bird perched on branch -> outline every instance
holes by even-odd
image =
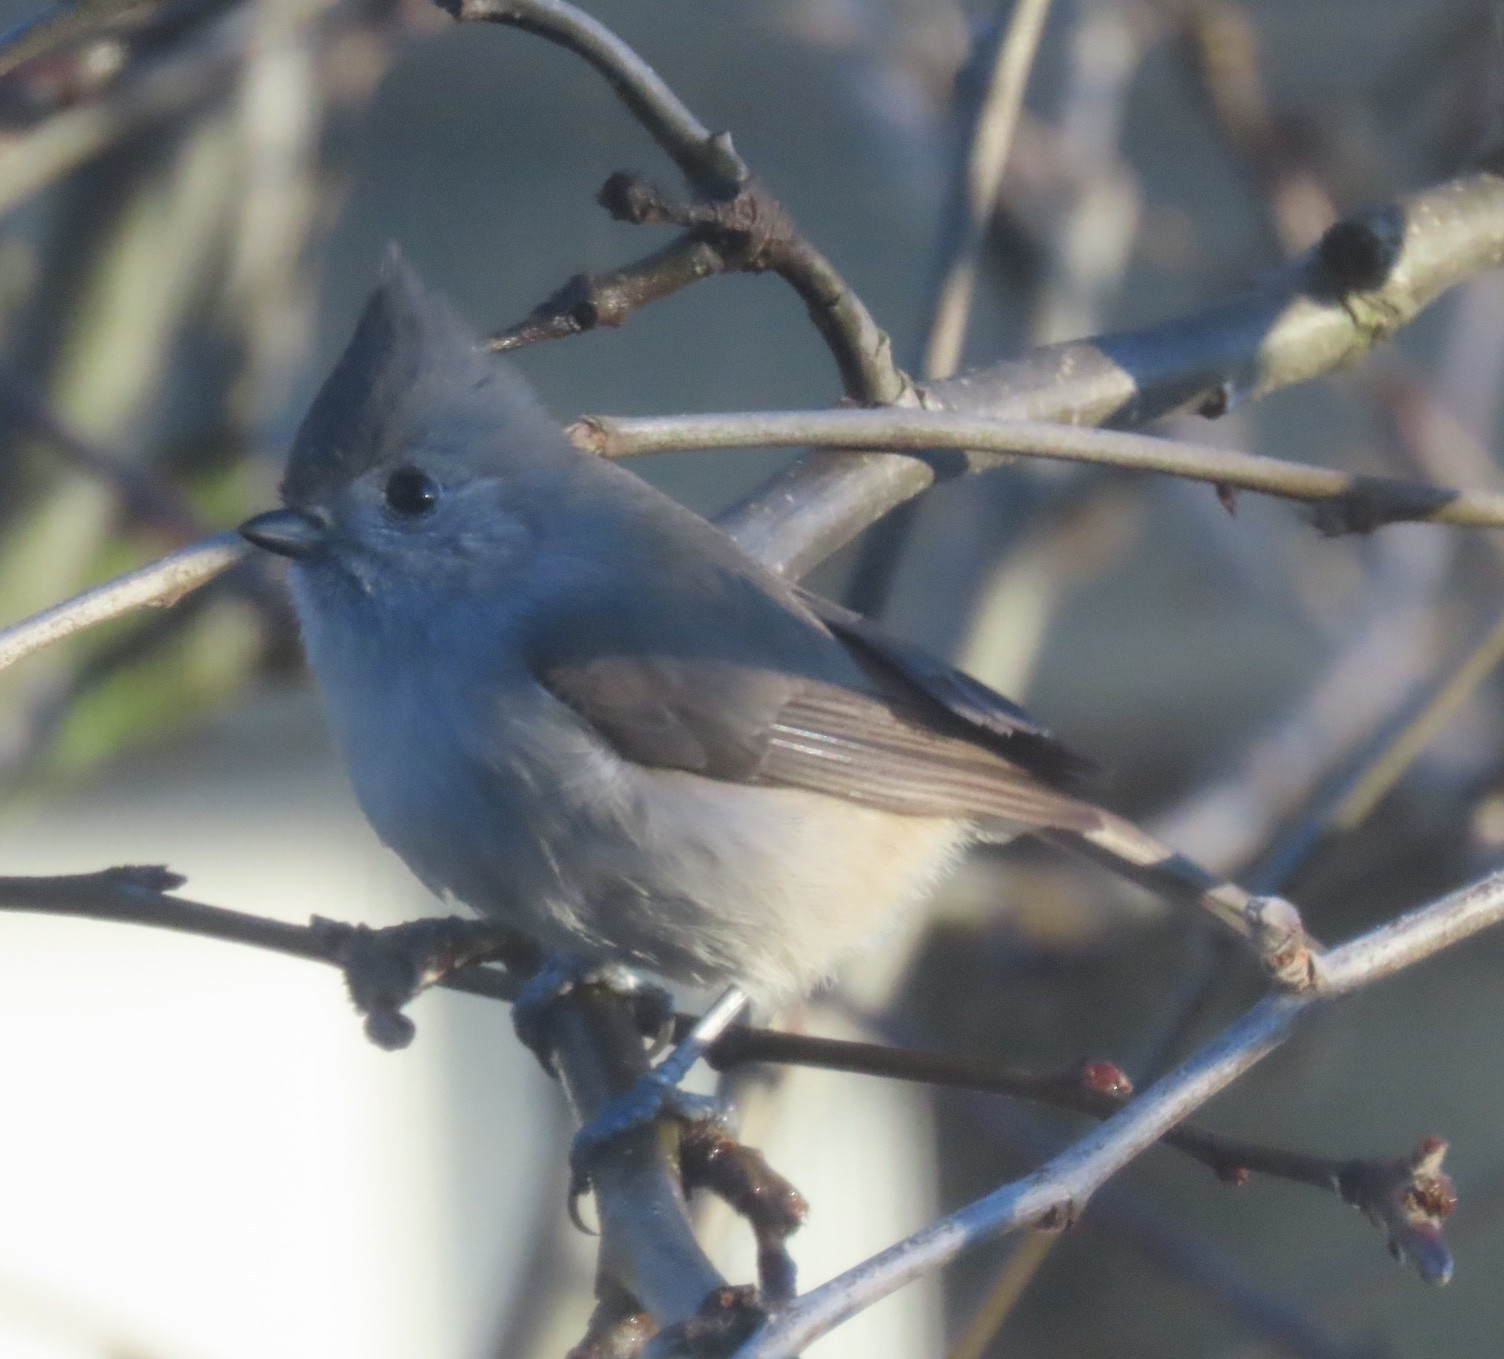
[[[920,900],[969,842],[1032,832],[1065,842],[1149,883],[1207,906],[1229,923],[1245,920],[1250,900],[1070,790],[1084,764],[1008,699],[771,573],[717,529],[622,467],[575,448],[508,363],[490,354],[393,252],[347,350],[315,400],[290,452],[279,509],[242,526],[249,540],[292,559],[290,581],[309,657],[360,802],[379,835],[433,891],[518,927],[553,955],[644,970],[687,983],[734,985],[770,1004],[802,996]]]

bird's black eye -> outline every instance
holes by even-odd
[[[385,504],[394,514],[406,518],[418,518],[430,513],[438,503],[439,485],[426,473],[416,467],[404,466],[395,470],[387,480],[383,493]]]

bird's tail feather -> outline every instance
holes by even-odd
[[[1096,824],[1084,829],[1050,829],[1037,832],[1045,841],[1097,863],[1174,904],[1202,909],[1256,952],[1266,968],[1281,984],[1298,988],[1312,984],[1315,946],[1306,934],[1295,907],[1281,898],[1259,897],[1167,846],[1131,822],[1100,809]]]

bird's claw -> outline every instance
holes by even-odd
[[[577,989],[588,986],[599,987],[633,1002],[634,1020],[640,1032],[655,1039],[655,1049],[665,1041],[671,1032],[673,1005],[668,991],[645,982],[624,967],[593,962],[576,956],[558,955],[549,958],[529,979],[512,1005],[513,1030],[549,1074],[556,1075],[548,1032],[550,1016],[555,1003]]]
[[[725,1110],[715,1097],[695,1094],[683,1090],[654,1069],[643,1074],[630,1089],[606,1102],[591,1120],[576,1133],[570,1148],[571,1204],[590,1188],[590,1165],[607,1145],[664,1117],[672,1117],[688,1123],[723,1123]]]

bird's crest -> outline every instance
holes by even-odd
[[[401,454],[402,447],[415,436],[424,413],[439,407],[443,397],[453,410],[455,394],[486,387],[498,378],[522,390],[527,408],[535,406],[519,376],[506,372],[445,300],[428,290],[394,244],[383,262],[379,284],[369,298],[350,343],[315,398],[293,443],[283,483],[284,498],[291,504],[304,503]]]

